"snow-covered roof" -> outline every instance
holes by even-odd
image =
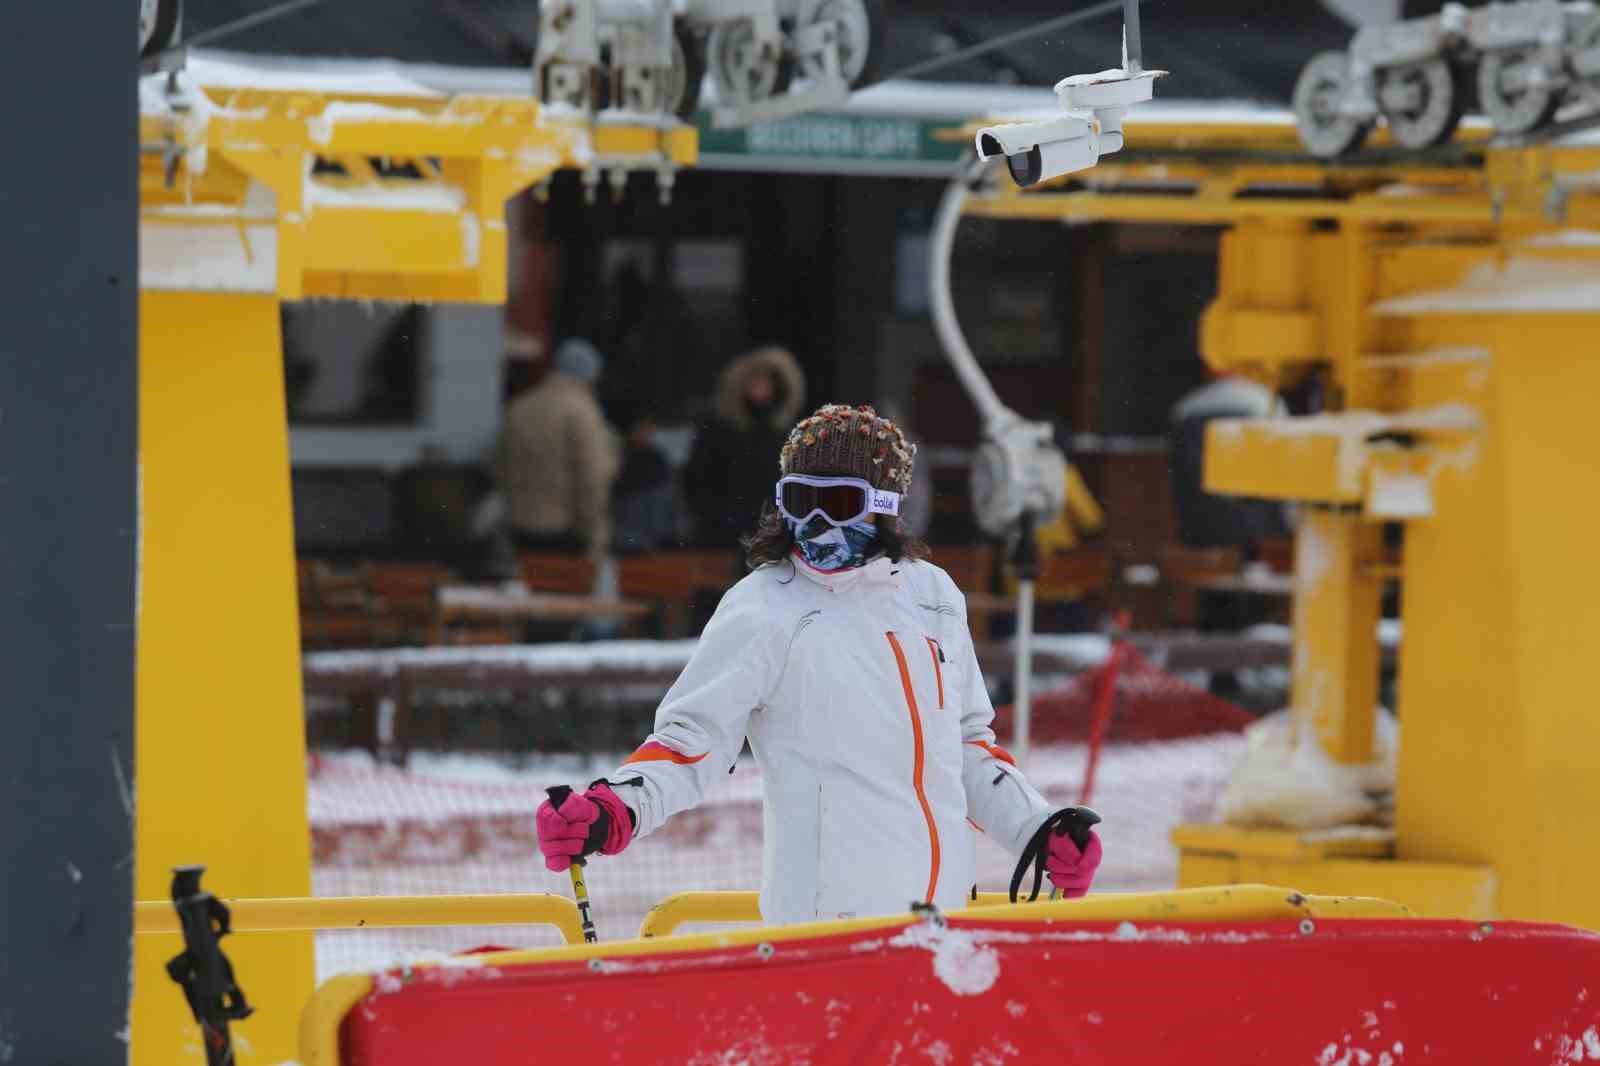
[[[331,94],[441,96],[450,91],[427,85],[405,64],[387,60],[351,60],[291,57],[271,57],[195,49],[189,52],[186,64],[186,74],[195,84],[208,89],[231,89],[296,90]],[[524,93],[529,79],[524,72]]]
[[[1505,261],[1481,263],[1454,287],[1392,298],[1375,305],[1374,312],[1383,315],[1408,315],[1444,313],[1539,313],[1562,312],[1593,313],[1600,308],[1600,261],[1574,258],[1551,259],[1514,257]]]
[[[199,49],[190,52],[187,75],[196,84],[209,89],[228,88],[291,89],[344,94],[437,96],[455,94],[531,96],[533,79],[526,68],[465,67],[371,59],[269,56]],[[839,109],[843,113],[962,121],[984,117],[1021,118],[1060,113],[1055,93],[1049,86],[1037,87],[889,80],[858,91]],[[1235,100],[1158,100],[1137,108],[1136,121],[1216,124],[1252,122],[1291,126],[1294,118],[1283,108]],[[707,91],[714,96],[714,85],[708,81]]]

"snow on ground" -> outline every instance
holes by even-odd
[[[376,765],[365,755],[336,753],[319,756],[310,779],[310,810],[316,854],[314,889],[318,896],[530,892],[570,895],[570,879],[544,870],[536,855],[532,815],[548,785],[589,781],[611,769],[614,757],[546,756],[521,763],[481,756],[416,754],[406,769]],[[1108,746],[1102,753],[1093,803],[1106,819],[1099,828],[1107,853],[1095,887],[1098,892],[1159,890],[1175,884],[1177,855],[1167,836],[1179,822],[1210,819],[1229,768],[1245,747],[1240,734],[1223,734],[1171,742]],[[650,906],[670,893],[692,889],[757,889],[761,860],[761,779],[752,762],[745,760],[712,787],[702,808],[679,815],[658,833],[636,843],[621,856],[594,860],[586,873],[602,940],[632,937]],[[352,930],[317,934],[318,977],[379,966],[412,952],[455,951],[488,944],[517,947],[557,944],[554,930],[522,927],[480,927],[431,930]],[[1055,803],[1076,803],[1087,750],[1079,744],[1036,749],[1027,768],[1034,783]],[[1012,858],[981,835],[978,840],[979,888],[1003,891],[1014,867]]]
[[[404,648],[315,652],[303,657],[307,668],[325,672],[378,670],[390,673],[404,666],[516,666],[531,672],[565,673],[608,671],[679,671],[687,664],[698,642],[691,640],[626,640],[563,644]]]
[[[1381,820],[1391,812],[1388,799],[1395,789],[1399,738],[1397,719],[1386,708],[1376,709],[1375,745],[1377,757],[1371,764],[1342,765],[1334,762],[1325,752],[1307,718],[1286,709],[1267,716],[1246,730],[1246,748],[1220,799],[1218,812],[1223,820],[1236,825],[1299,829],[1322,829]]]

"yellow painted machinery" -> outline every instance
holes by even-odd
[[[1600,928],[1600,904],[1590,885],[1600,868],[1600,715],[1594,712],[1600,645],[1600,583],[1593,554],[1600,543],[1600,456],[1589,429],[1600,388],[1600,188],[1600,147],[1575,143],[1500,149],[1473,131],[1430,157],[1380,149],[1334,166],[1303,155],[1288,115],[1223,116],[1172,109],[1131,115],[1125,151],[1067,183],[1025,193],[994,180],[966,199],[965,213],[994,217],[1222,225],[1219,293],[1200,323],[1200,350],[1211,367],[1280,386],[1320,374],[1330,410],[1312,417],[1218,422],[1207,430],[1206,483],[1211,491],[1299,503],[1292,707],[1335,764],[1371,761],[1379,678],[1376,630],[1384,582],[1401,582],[1404,630],[1397,691],[1402,724],[1394,832],[1386,837],[1203,826],[1179,828],[1182,885],[1274,880],[1322,893],[1358,892],[1399,900],[1423,915],[1536,918]],[[1383,524],[1404,523],[1403,562],[1383,553]]]
[[[310,895],[310,840],[306,815],[305,757],[279,302],[305,298],[502,303],[506,287],[506,199],[566,166],[595,175],[642,168],[662,173],[695,160],[694,129],[671,123],[595,125],[551,118],[529,99],[445,96],[378,83],[281,90],[236,87],[236,78],[209,84],[201,71],[141,84],[140,378],[143,544],[137,673],[136,898],[163,900],[172,867],[203,860],[230,895],[299,899]],[[244,1061],[280,1062],[294,1057],[296,1019],[314,984],[311,933],[304,931],[241,939],[229,946],[261,1009],[249,1025]],[[203,1061],[197,1033],[163,966],[182,946],[177,932],[150,932],[137,938],[132,1036],[134,1063]]]
[[[1589,709],[1590,667],[1600,656],[1600,602],[1587,555],[1600,540],[1600,509],[1588,492],[1600,471],[1585,429],[1600,383],[1600,361],[1587,349],[1600,322],[1600,245],[1580,228],[1600,220],[1600,149],[1554,146],[1505,151],[1464,145],[1435,162],[1355,161],[1331,167],[1300,156],[1289,118],[1227,123],[1177,112],[1128,120],[1126,151],[1068,188],[983,188],[965,210],[995,217],[1197,222],[1225,225],[1220,293],[1201,328],[1206,359],[1275,382],[1325,373],[1337,413],[1278,423],[1216,426],[1207,478],[1215,490],[1300,501],[1295,703],[1334,760],[1360,763],[1370,755],[1377,676],[1373,633],[1381,581],[1404,579],[1406,631],[1399,689],[1405,724],[1394,840],[1306,838],[1280,831],[1179,830],[1183,882],[1273,881],[1324,894],[1384,895],[1425,914],[1543,918],[1600,927],[1593,895],[1600,787],[1591,767],[1600,721]],[[141,452],[144,525],[138,659],[136,897],[161,900],[171,867],[203,860],[227,893],[263,901],[252,920],[279,931],[228,945],[258,1004],[241,1061],[280,1062],[295,1055],[295,1021],[314,984],[310,929],[352,916],[299,910],[311,887],[279,302],[304,298],[500,302],[505,293],[505,199],[565,166],[591,174],[692,164],[695,133],[672,123],[594,125],[552,118],[527,99],[445,97],[387,89],[245,89],[146,81],[141,120]],[[135,1063],[198,1061],[198,1037],[162,966],[180,947],[171,926],[141,913],[132,1030]],[[1397,572],[1377,556],[1379,522],[1406,522],[1406,559]]]

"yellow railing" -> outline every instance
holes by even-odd
[[[1061,908],[1061,917],[1084,921],[1123,920],[1249,921],[1309,917],[1404,917],[1408,909],[1385,900],[1346,896],[1309,896],[1291,890],[1255,885],[1236,886],[1151,893],[1103,894],[1079,900],[1052,900],[1042,896],[1030,906],[1050,905],[1052,917]],[[752,891],[692,891],[668,896],[655,905],[641,924],[639,938],[658,938],[672,935],[681,925],[699,923],[760,923],[759,894]],[[963,913],[980,911],[984,918],[1008,918],[1001,909],[1013,906],[1006,892],[979,892]],[[1038,921],[1039,913],[1031,911],[1017,920]],[[1016,906],[1029,905],[1024,897]]]
[[[579,912],[573,900],[550,894],[495,894],[477,895],[224,899],[230,910],[232,931],[241,933],[337,929],[491,925],[554,925],[568,944],[583,942]],[[140,901],[135,904],[135,934],[175,933],[180,931],[177,915],[170,901]]]
[[[1256,884],[1159,892],[1097,895],[1075,900],[1039,900],[1031,904],[1011,905],[1003,893],[981,893],[973,906],[950,914],[950,920],[1014,921],[1019,923],[1132,922],[1248,922],[1292,919],[1410,917],[1409,909],[1386,900],[1348,896],[1309,896],[1290,889]],[[576,943],[570,936],[568,946],[495,953],[483,956],[483,962],[506,965],[664,954],[788,941],[875,929],[897,929],[924,920],[913,913],[722,932],[668,936],[680,925],[693,922],[759,922],[758,893],[745,891],[685,892],[661,900],[647,916],[638,939],[590,944]],[[344,1015],[374,988],[371,974],[343,974],[324,983],[308,1005],[301,1019],[301,1062],[306,1066],[335,1066],[338,1062],[338,1030]]]
[[[691,891],[674,894],[663,899],[654,906],[642,922],[639,932],[641,938],[667,937],[685,923],[753,923],[762,921],[759,905],[759,893],[751,891]]]

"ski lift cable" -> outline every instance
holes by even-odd
[[[318,4],[323,0],[284,0],[264,9],[183,38],[182,45],[189,47],[205,45],[240,32],[281,18]]]
[[[1137,58],[1139,50],[1139,36],[1137,14],[1138,0],[1103,0],[1087,8],[1038,22],[956,51],[917,62],[876,79],[874,83],[897,79],[911,78],[964,61],[1042,34],[1094,19],[1121,9],[1132,13],[1128,35],[1130,57]]]

